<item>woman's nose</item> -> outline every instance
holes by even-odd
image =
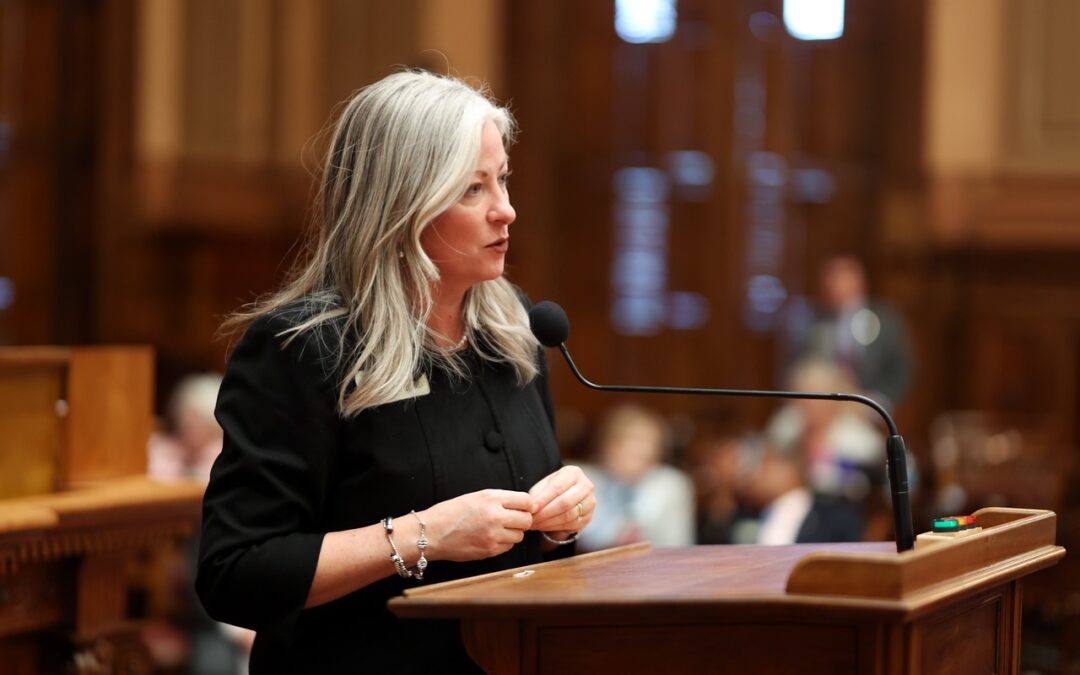
[[[512,206],[508,195],[503,195],[493,204],[488,216],[490,221],[495,224],[502,225],[510,225],[516,218],[516,212]]]

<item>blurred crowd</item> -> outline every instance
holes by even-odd
[[[655,545],[723,544],[780,544],[877,540],[891,538],[891,515],[885,467],[885,426],[875,411],[859,404],[828,400],[790,399],[781,403],[763,428],[709,438],[693,439],[682,448],[675,448],[667,422],[657,412],[637,404],[621,404],[610,411],[596,432],[586,470],[597,486],[598,506],[594,521],[581,538],[582,546],[593,550],[646,539]],[[906,326],[896,310],[868,296],[865,270],[859,259],[842,254],[828,260],[821,269],[819,302],[795,306],[786,330],[783,388],[800,392],[845,392],[865,394],[889,410],[902,401],[912,381],[912,358]],[[908,456],[909,480],[917,485],[914,457]]]

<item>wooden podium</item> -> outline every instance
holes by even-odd
[[[658,549],[637,545],[407,591],[388,605],[399,617],[459,618],[468,652],[490,674],[705,673],[730,674],[760,673],[973,674],[1018,673],[1023,577],[1056,563],[1066,552],[1055,544],[1056,515],[1048,511],[990,508],[975,513],[980,532],[898,554],[891,543],[797,545],[780,547],[716,546]]]

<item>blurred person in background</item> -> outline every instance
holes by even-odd
[[[655,546],[678,546],[695,543],[694,494],[692,482],[683,471],[665,463],[670,444],[669,428],[663,417],[655,411],[635,404],[621,404],[608,411],[600,425],[596,441],[596,463],[581,466],[596,486],[597,506],[591,526],[582,532],[580,543],[585,550],[596,550],[646,540]]]
[[[770,445],[763,434],[711,438],[702,444],[701,461],[695,474],[702,496],[699,515],[699,544],[749,544],[780,545],[784,544],[861,541],[864,537],[864,518],[862,505],[840,496],[816,491],[808,478],[802,447],[784,451]]]
[[[859,503],[868,496],[872,485],[884,480],[885,436],[863,412],[865,407],[857,403],[809,399],[794,399],[784,403],[770,419],[765,430],[765,436],[769,446],[798,459],[805,466],[809,483],[816,492],[844,497]],[[812,357],[796,363],[788,377],[788,388],[795,391],[838,392],[858,393],[858,388],[843,366],[825,358]]]
[[[183,616],[172,619],[184,627],[181,633],[170,625],[152,624],[144,636],[159,665],[186,663],[187,672],[193,675],[235,675],[246,671],[246,660],[254,635],[252,631],[213,621],[202,609],[193,589],[198,542],[196,538],[182,550],[172,551],[158,561],[172,582],[171,593]],[[151,434],[148,452],[148,476],[162,480],[208,480],[212,464],[222,448],[223,431],[213,415],[222,377],[219,373],[202,373],[185,376],[175,387],[169,399],[163,429]]]
[[[760,441],[758,436],[713,435],[699,440],[693,474],[696,494],[698,498],[697,529],[697,543],[710,545],[719,544],[731,544],[734,540],[733,527],[745,519],[757,517],[757,509],[746,502],[743,485],[749,480],[748,475],[752,469],[751,462],[754,457],[750,446]]]
[[[215,373],[188,375],[178,383],[170,398],[166,412],[165,429],[154,432],[151,436],[148,457],[148,472],[151,477],[162,479],[194,478],[208,480],[211,467],[222,446],[222,430],[213,415],[222,375]]]
[[[801,455],[781,452],[766,445],[758,450],[754,456],[744,459],[752,464],[739,487],[742,502],[758,515],[751,518],[743,518],[732,526],[732,543],[741,544],[782,545],[801,543],[845,542],[862,541],[864,521],[861,509],[850,500],[817,492],[809,485]]]
[[[902,402],[911,385],[913,363],[907,327],[901,315],[886,303],[871,299],[868,293],[865,269],[860,259],[850,255],[837,255],[827,260],[820,272],[820,304],[815,310],[795,314],[789,327],[790,355],[794,362],[814,357],[830,360],[850,370],[861,390],[889,410]]]

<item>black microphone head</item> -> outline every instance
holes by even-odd
[[[541,301],[532,306],[529,312],[530,327],[532,331],[542,345],[549,347],[557,347],[567,339],[569,332],[569,322],[565,311],[556,303],[549,301]]]

